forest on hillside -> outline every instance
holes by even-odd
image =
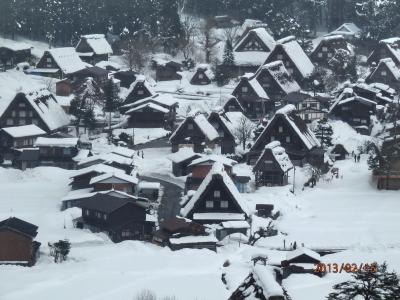
[[[81,34],[94,33],[108,33],[118,36],[122,34],[128,34],[133,35],[141,32],[158,39],[164,44],[169,44],[170,48],[177,47],[180,40],[185,38],[181,15],[185,13],[207,19],[215,16],[228,14],[241,21],[247,18],[258,19],[266,23],[276,38],[291,34],[299,37],[306,34],[311,34],[320,28],[331,30],[346,21],[354,22],[364,29],[364,38],[375,42],[380,39],[396,35],[400,18],[400,1],[394,0],[234,0],[77,0],[61,1],[57,0],[0,0],[0,34],[13,37],[19,35],[38,40],[51,40],[56,46],[63,46],[74,45]]]

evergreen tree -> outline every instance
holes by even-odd
[[[223,65],[230,66],[234,65],[234,59],[233,46],[231,40],[228,39],[225,44],[223,58]]]
[[[317,138],[320,142],[322,147],[327,147],[332,146],[332,139],[333,131],[331,125],[327,123],[327,119],[323,118],[323,119],[318,120],[316,128],[314,129],[314,133]]]
[[[54,257],[54,260],[56,263],[65,261],[66,260],[71,248],[71,243],[67,240],[60,240],[57,242],[52,244],[48,242],[48,245],[50,249],[50,255]]]
[[[84,111],[83,118],[83,120],[82,120],[86,130],[87,128],[89,131],[95,128],[96,119],[95,117],[94,110],[91,106]]]
[[[348,281],[337,284],[333,287],[334,291],[327,296],[327,300],[352,300],[357,298],[368,300],[400,300],[399,290],[400,291],[399,279],[396,273],[387,271],[387,266],[385,262],[381,265],[374,264],[363,269],[352,275],[353,280]]]

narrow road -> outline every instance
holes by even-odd
[[[139,176],[141,180],[149,181],[154,182],[158,182],[162,185],[164,189],[163,193],[158,209],[158,219],[159,221],[170,218],[174,217],[179,214],[180,208],[180,204],[179,204],[183,192],[183,188],[179,185],[170,181],[165,180],[158,177],[157,178],[149,176]]]
[[[148,148],[162,148],[171,147],[168,141],[169,138],[167,137],[163,137],[145,143],[139,144],[133,146],[133,150],[140,150]]]

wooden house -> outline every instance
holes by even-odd
[[[230,159],[223,156],[215,155],[204,155],[199,158],[192,161],[188,166],[191,173],[187,178],[185,184],[185,191],[193,190],[197,190],[212,168],[215,163],[219,163],[223,165],[225,171],[229,176],[233,177],[233,167],[236,163],[236,161]]]
[[[183,65],[180,63],[171,60],[169,61],[159,59],[155,60],[153,58],[153,67],[155,70],[155,77],[156,81],[164,81],[177,80],[181,80],[183,76],[179,73],[182,71]]]
[[[370,130],[371,121],[370,117],[375,114],[376,110],[376,102],[367,99],[360,96],[353,96],[348,98],[342,99],[337,99],[332,105],[329,112],[330,115],[340,119],[354,127],[359,133],[364,134],[369,134]]]
[[[301,91],[288,94],[285,98],[283,102],[287,104],[291,104],[295,106],[298,114],[306,123],[310,123],[316,120],[319,120],[326,117],[329,110],[331,98],[328,95],[322,94]]]
[[[74,48],[70,47],[66,47],[64,48],[54,48],[45,50],[43,55],[37,64],[35,69],[30,69],[28,74],[38,75],[62,79],[70,77],[74,73],[81,70],[85,69],[88,65],[82,61],[76,52]]]
[[[318,151],[320,144],[318,140],[313,133],[308,127],[306,123],[296,114],[296,110],[294,106],[289,104],[277,111],[273,118],[267,125],[259,136],[250,150],[248,156],[248,160],[252,166],[254,165],[267,144],[274,141],[279,141],[282,147],[284,148],[290,159],[295,165],[301,165],[306,162],[318,165],[323,164],[323,154]]]
[[[0,222],[0,264],[12,264],[26,266],[30,266],[34,265],[39,254],[40,243],[34,240],[37,234],[38,227],[30,223],[14,217],[11,217]]]
[[[285,149],[281,146],[279,141],[273,141],[265,146],[265,148],[256,162],[253,168],[253,172],[255,173],[255,181],[257,187],[264,186],[282,186],[288,184],[288,173],[293,167],[292,163],[286,153]]]
[[[108,61],[109,56],[113,54],[112,48],[106,39],[104,34],[93,34],[89,35],[82,35],[75,49],[80,58],[85,62],[89,63],[93,65],[101,61]]]
[[[251,299],[274,300],[282,300],[289,299],[286,297],[281,284],[282,279],[281,272],[278,268],[267,265],[255,264],[250,273],[239,286],[231,295],[228,300],[242,300],[247,298]]]
[[[39,166],[39,149],[35,148],[24,148],[20,149],[15,149],[12,155],[12,166],[17,169],[19,169],[23,171],[29,168],[34,168]]]
[[[123,71],[118,71],[113,73],[112,76],[116,79],[120,81],[120,86],[125,88],[129,89],[133,82],[134,83],[136,80],[137,75],[138,77],[138,73],[134,71],[130,70],[125,70]]]
[[[383,83],[389,86],[394,89],[398,89],[400,86],[400,70],[391,58],[385,58],[380,60],[377,66],[370,72],[365,80],[366,83],[372,83],[376,82]]]
[[[31,125],[18,126],[14,127],[6,127],[0,130],[0,147],[4,149],[19,148],[28,148],[33,147],[37,137],[46,135],[45,131],[35,125],[31,124]]]
[[[222,100],[224,102],[223,106],[223,110],[226,112],[240,112],[244,113],[244,109],[236,97],[232,95],[225,95],[221,97],[221,102]]]
[[[121,191],[128,194],[135,194],[137,185],[138,183],[138,179],[135,174],[133,176],[122,173],[107,173],[96,176],[91,178],[89,185],[93,187],[94,191],[98,192],[99,191],[116,190]]]
[[[3,104],[0,109],[0,128],[9,127],[29,125],[33,124],[37,126],[48,133],[55,132],[66,128],[70,121],[63,109],[52,94],[47,89],[42,89],[33,91],[17,93],[14,98],[3,98]]]
[[[178,105],[178,103],[172,96],[164,94],[155,94],[154,96],[148,97],[120,107],[120,111],[128,115],[128,127],[139,128],[159,128],[174,129],[176,118],[176,112]]]
[[[215,129],[218,133],[219,137],[218,144],[221,150],[221,154],[235,153],[236,142],[235,141],[235,133],[233,129],[236,124],[234,124],[223,114],[217,112],[213,112],[208,116],[208,121]]]
[[[192,147],[195,152],[199,153],[203,152],[206,147],[214,148],[218,140],[219,135],[215,128],[211,125],[203,114],[198,114],[194,116],[188,116],[178,127],[172,134],[169,140],[172,146],[172,152],[176,152],[182,147]]]
[[[349,154],[345,147],[341,144],[336,144],[332,149],[330,152],[330,156],[334,158],[334,160],[342,160],[346,159],[349,155]]]
[[[214,79],[214,74],[210,68],[210,66],[208,65],[206,65],[202,64],[204,65],[199,65],[196,70],[196,71],[189,82],[193,85],[207,85],[211,83]]]
[[[188,175],[190,172],[189,166],[193,160],[194,160],[201,157],[200,153],[195,153],[191,147],[182,147],[176,152],[167,156],[168,159],[172,162],[172,171],[173,175],[177,177],[184,176]]]
[[[73,89],[71,80],[67,78],[66,79],[60,80],[56,82],[56,95],[59,96],[65,96],[63,97],[69,96],[73,93]]]
[[[169,246],[173,250],[178,250],[186,248],[199,249],[208,249],[216,251],[216,245],[217,239],[213,236],[207,234],[204,226],[200,224],[184,218],[174,217],[175,218],[168,219],[161,222],[158,229],[153,234],[153,243],[163,246]]]
[[[111,153],[104,154],[94,155],[81,159],[77,164],[77,169],[81,169],[85,168],[99,164],[102,164],[114,167],[123,170],[126,174],[130,174],[134,167],[134,162],[132,158],[125,157],[117,154]]]
[[[39,155],[40,165],[45,166],[53,166],[66,169],[76,169],[76,163],[73,159],[79,152],[78,148],[79,140],[78,138],[56,138],[38,137],[34,145],[35,147],[39,148]]]
[[[396,65],[396,66],[400,66],[400,38],[398,37],[392,37],[394,38],[390,38],[379,41],[378,45],[376,47],[370,55],[367,60],[368,65],[377,65],[381,59],[387,58],[391,58]]]
[[[313,63],[319,65],[327,67],[329,65],[329,61],[333,58],[337,50],[341,49],[345,50],[349,52],[349,54],[354,55],[354,50],[352,45],[348,43],[342,35],[327,35],[329,36],[324,36],[310,54],[310,58]]]
[[[156,95],[156,94],[151,87],[149,83],[144,76],[139,76],[139,74],[136,78],[135,82],[132,83],[128,90],[127,95],[123,103],[123,105],[134,103],[139,100],[151,97]]]
[[[111,174],[121,174],[119,173],[125,174],[124,170],[119,169],[114,167],[103,164],[97,164],[82,169],[76,170],[70,178],[72,180],[70,184],[73,190],[87,188],[91,188],[90,183],[91,179],[97,176],[108,173]]]
[[[233,50],[235,65],[235,70],[233,71],[239,75],[249,72],[254,72],[264,63],[268,56],[273,50],[276,44],[274,39],[269,33],[266,28],[262,27],[254,28],[248,30],[237,43],[234,47],[234,52]]]
[[[261,85],[255,76],[255,74],[249,73],[241,77],[240,81],[235,88],[231,94],[236,97],[241,105],[244,109],[246,116],[252,119],[258,119],[262,118],[269,112],[275,110],[275,105]]]
[[[249,214],[248,209],[244,200],[221,163],[215,163],[203,181],[198,189],[186,204],[181,208],[181,215],[184,217],[203,224],[214,223],[220,223],[225,221],[242,220],[246,220]]]
[[[102,231],[107,233],[113,242],[120,242],[126,240],[150,240],[152,232],[155,226],[155,217],[146,213],[147,207],[142,203],[133,200],[129,198],[122,198],[105,194],[98,193],[84,200],[79,204],[82,209],[82,223],[87,227],[93,231]]]
[[[311,274],[319,276],[323,274],[315,272],[315,265],[321,263],[321,256],[316,252],[310,249],[309,249],[303,247],[287,252],[286,259],[281,262],[282,274],[282,278],[285,279],[293,274]]]
[[[256,78],[271,100],[278,102],[282,100],[287,94],[300,91],[300,87],[291,74],[287,70],[282,61],[274,61],[261,66],[257,71],[255,75]]]
[[[91,66],[93,67],[88,67],[86,68],[73,73],[71,78],[75,81],[81,82],[85,80],[86,78],[91,77],[99,86],[103,87],[107,84],[109,71],[105,69],[95,66]]]
[[[28,44],[17,42],[10,40],[3,39],[0,43],[0,71],[6,71],[4,70],[15,68],[18,63],[30,61],[32,57],[31,51],[32,47]]]
[[[314,66],[310,59],[293,36],[290,36],[285,38],[278,40],[275,47],[268,57],[264,63],[265,64],[278,60],[282,61],[285,67],[289,74],[291,74],[298,84],[302,86],[305,80],[312,74],[314,70]]]
[[[356,24],[349,22],[345,23],[344,23],[334,30],[327,35],[342,35],[346,40],[350,40],[351,41],[360,38],[362,31]]]

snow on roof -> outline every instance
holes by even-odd
[[[223,228],[250,228],[250,226],[248,222],[246,221],[224,221],[226,222],[222,222],[221,224]]]
[[[138,75],[137,74],[136,79],[130,86],[126,94],[128,96],[135,88],[137,84],[142,83],[143,83],[144,87],[150,92],[151,96],[153,96],[157,95],[157,94],[150,85],[149,81],[148,81],[144,75]]]
[[[203,156],[192,161],[190,165],[188,166],[192,166],[204,163],[209,161],[217,163],[216,162],[223,164],[223,165],[232,166],[236,164],[237,164],[237,162],[233,160],[226,157],[220,155],[216,155],[212,154],[213,155],[203,155]]]
[[[204,236],[186,236],[178,238],[170,238],[169,241],[172,244],[184,244],[203,243],[214,243],[218,242],[218,241],[215,236],[211,235],[206,235]]]
[[[248,82],[254,91],[257,95],[258,97],[266,99],[269,99],[269,97],[266,92],[257,79],[256,76],[253,76],[252,78],[248,80]],[[245,76],[244,78],[246,78]]]
[[[168,114],[169,110],[161,106],[154,103],[148,102],[150,103],[145,103],[141,105],[135,107],[127,111],[126,114],[133,113],[131,112],[139,111],[147,107],[152,108],[150,109],[155,110],[166,114],[167,112]]]
[[[72,178],[86,174],[93,172],[98,173],[100,173],[105,174],[103,173],[121,174],[119,173],[125,174],[125,172],[123,170],[110,166],[103,164],[97,164],[92,166],[91,166],[81,169],[75,171],[73,175],[74,176],[69,177]]]
[[[128,158],[114,153],[107,153],[105,154],[95,155],[84,158],[79,161],[78,165],[82,165],[99,160],[100,160],[106,163],[110,163],[115,162],[119,164],[126,165],[133,165],[133,160],[132,158]]]
[[[138,178],[137,177],[128,175],[124,173],[119,172],[117,173],[108,173],[102,174],[92,178],[91,179],[89,184],[91,185],[97,183],[101,182],[108,179],[115,178],[119,179],[123,181],[129,182],[135,184],[139,183],[138,182]]]
[[[250,29],[244,37],[240,40],[236,46],[235,45],[234,51],[236,51],[238,47],[239,47],[245,42],[249,35],[254,34],[263,42],[265,46],[266,46],[271,50],[273,49],[275,45],[275,41],[274,39],[268,32],[265,28],[261,27],[258,28]]]
[[[40,128],[33,124],[29,125],[11,127],[6,127],[1,129],[9,135],[15,138],[31,136],[34,136],[43,135],[47,133]]]
[[[261,66],[257,72],[256,71],[256,76],[257,78],[262,71],[263,70],[267,70],[268,72],[273,78],[278,85],[288,94],[288,93],[300,91],[301,88],[291,75],[288,72],[282,61],[274,61],[276,62],[271,62]]]
[[[358,26],[353,23],[349,22],[350,23],[344,23],[336,29],[330,33],[333,33],[331,34],[339,33],[345,35],[353,35],[357,36],[360,35],[361,31],[361,30]]]
[[[294,36],[288,36],[288,37],[281,39],[277,41],[277,45],[280,45],[296,66],[299,71],[303,77],[308,77],[314,71],[314,66],[311,61],[307,55],[296,40]]]
[[[77,138],[54,138],[38,137],[35,143],[35,146],[38,147],[48,146],[49,147],[76,147],[78,143],[79,139]]]
[[[283,289],[278,283],[276,279],[275,271],[273,267],[257,264],[253,268],[253,272],[254,278],[259,286],[261,287],[264,295],[266,299],[270,299],[273,297],[284,297]]]
[[[395,78],[396,80],[400,80],[400,69],[397,67],[392,58],[385,58],[380,60],[378,65],[375,69],[369,76],[369,77],[374,75],[373,74],[380,68],[380,66],[384,64],[389,70]]]
[[[234,56],[234,61],[235,65],[240,66],[259,66],[263,64],[266,60],[267,59],[270,52],[256,51],[247,51],[241,52],[235,51],[233,52]]]
[[[45,53],[48,52],[53,58],[56,62],[59,67],[64,74],[70,74],[84,69],[89,65],[82,61],[73,47],[66,47],[62,48],[54,48],[46,50]]]
[[[199,154],[194,152],[192,148],[190,147],[181,147],[178,152],[173,153],[167,156],[167,158],[171,161],[175,163],[179,163],[189,159],[193,157],[200,156],[202,156]]]
[[[229,191],[240,207],[245,214],[248,214],[248,208],[242,196],[237,189],[230,176],[226,172],[222,163],[216,162],[211,169],[193,196],[185,206],[181,210],[181,214],[183,217],[187,217],[194,207],[197,202],[205,191],[208,186],[212,181],[215,176],[220,176],[222,179],[225,186]]]
[[[154,189],[159,190],[161,185],[160,184],[159,182],[140,181],[138,185],[138,189]]]
[[[86,158],[89,157],[90,153],[90,150],[88,149],[79,149],[78,153],[74,158],[73,156],[73,160],[77,162],[81,161],[81,160]]]
[[[24,93],[26,98],[47,126],[52,131],[65,126],[69,124],[70,121],[67,115],[60,105],[56,100],[52,94],[46,89],[42,89]]]
[[[194,213],[193,216],[193,220],[199,220],[197,221],[204,220],[245,220],[246,217],[245,214],[239,213],[224,213],[220,212],[222,213]]]
[[[392,37],[394,38],[390,38],[382,40],[378,43],[383,44],[385,44],[386,45],[388,49],[399,62],[400,60],[400,38],[398,37]]]
[[[304,254],[314,259],[319,261],[321,260],[321,256],[316,252],[310,249],[303,247],[302,247],[295,250],[288,252],[285,259],[289,261],[300,256]]]
[[[332,105],[329,110],[329,113],[331,113],[334,109],[337,105],[338,106],[351,102],[355,101],[358,102],[371,106],[376,105],[376,102],[373,101],[356,95],[354,96],[342,99],[340,98],[335,101]]]
[[[108,54],[112,54],[114,52],[113,51],[110,45],[106,39],[104,34],[93,34],[89,35],[84,35],[80,38],[85,39],[95,54],[100,55]],[[78,44],[77,48],[79,46],[79,42]]]
[[[108,67],[111,67],[117,70],[119,70],[121,66],[120,65],[120,64],[110,61],[101,61],[97,63],[96,62],[95,66],[105,69]]]
[[[282,108],[277,111],[274,118],[278,115],[284,116],[288,123],[297,134],[309,151],[310,150],[315,147],[319,147],[320,143],[311,130],[307,126],[301,118],[294,114],[294,112],[296,109],[294,105],[288,104]],[[265,127],[264,131],[268,129],[272,121]],[[259,138],[263,135],[261,134]]]
[[[121,106],[124,108],[135,107],[145,103],[152,102],[161,106],[166,107],[170,107],[174,106],[178,104],[177,100],[171,95],[169,94],[165,94],[159,95],[161,94],[156,94],[149,97],[138,100],[133,103],[131,103]]]
[[[112,149],[111,153],[118,154],[118,155],[130,158],[133,158],[136,154],[136,152],[135,151],[125,147],[116,147]]]
[[[13,40],[8,39],[0,37],[0,48],[4,47],[13,51],[29,50],[33,48],[32,46],[26,43],[20,42]]]
[[[170,138],[170,140],[172,139],[181,128],[183,128],[182,126],[188,122],[188,120],[193,119],[193,120],[202,132],[207,138],[210,141],[212,141],[220,137],[219,136],[219,135],[215,128],[209,123],[206,117],[202,114],[198,114],[194,116],[195,117],[191,116],[187,117],[178,127],[173,133]]]
[[[225,112],[219,117],[231,133],[234,136],[241,123],[243,119],[245,119],[247,124],[253,124],[254,126],[256,125],[241,112],[231,112],[227,111],[229,112]]]
[[[210,65],[206,64],[199,64],[197,67],[197,71],[202,70],[203,70],[205,75],[206,75],[209,80],[214,80],[215,75],[214,74],[211,69]]]
[[[255,165],[256,166],[260,163],[261,159],[263,159],[264,156],[267,151],[270,151],[283,172],[287,172],[293,168],[293,165],[287,154],[285,150],[281,145],[279,141],[273,141],[265,146],[265,148],[258,159]]]

